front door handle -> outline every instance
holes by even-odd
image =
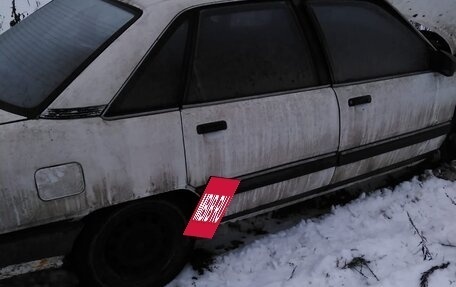
[[[352,107],[354,106],[368,104],[372,102],[372,97],[369,95],[365,95],[367,96],[363,96],[349,99],[348,103],[350,107]]]
[[[224,130],[227,130],[227,122],[225,121],[216,121],[218,122],[214,122],[198,125],[197,128],[197,133],[201,135],[202,134],[206,134]]]

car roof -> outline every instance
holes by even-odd
[[[183,10],[187,9],[191,7],[196,6],[203,4],[217,3],[224,2],[228,2],[243,1],[241,0],[116,0],[136,7],[137,7],[145,11],[152,9],[158,9],[164,6],[175,6],[177,5]]]
[[[429,28],[437,32],[447,40],[455,51],[456,49],[456,18],[452,13],[456,8],[456,1],[452,0],[441,0],[437,1],[421,0],[416,0],[412,1],[406,0],[385,0],[390,3],[405,16],[410,19],[424,25]],[[139,8],[144,10],[153,9],[161,9],[160,6],[179,5],[184,10],[194,6],[212,3],[226,2],[243,1],[241,0],[224,0],[220,1],[208,0],[117,0],[119,1]]]
[[[95,60],[76,80],[72,82],[62,94],[52,103],[49,109],[55,109],[79,107],[100,106],[105,105],[111,101],[113,97],[121,88],[123,84],[150,48],[154,45],[168,25],[183,11],[196,6],[211,4],[231,2],[244,2],[247,0],[117,0],[143,10],[143,15],[124,33]],[[402,13],[406,12],[413,3],[408,3],[408,0],[387,0],[394,4],[398,4]],[[451,7],[451,2],[455,0],[440,0],[448,2]],[[415,0],[421,3],[429,0]],[[108,85],[99,85],[104,82],[108,82]],[[402,1],[408,5],[401,5]],[[110,74],[105,72],[110,70]]]

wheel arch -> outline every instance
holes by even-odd
[[[137,202],[147,201],[154,200],[163,200],[176,205],[186,216],[190,217],[191,213],[198,202],[200,197],[198,193],[189,189],[176,189],[178,190],[173,190],[143,198],[105,207],[94,211],[90,213],[81,219],[83,222],[87,223],[99,217],[107,216],[109,214],[120,208],[124,207],[132,203]]]

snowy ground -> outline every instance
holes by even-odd
[[[429,276],[429,286],[456,286],[456,226],[454,222],[456,218],[456,182],[441,179],[428,172],[423,176],[404,182],[392,189],[383,189],[358,199],[344,206],[336,206],[327,214],[318,218],[305,219],[287,230],[265,236],[248,245],[216,257],[209,271],[201,275],[189,267],[168,287],[181,286],[260,286],[264,287],[285,286],[291,287],[298,286],[420,286],[420,280],[424,273],[434,267],[449,263],[445,269],[437,270]],[[422,235],[418,235],[410,219]]]

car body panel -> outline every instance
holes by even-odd
[[[232,202],[226,213],[227,216],[240,213],[244,211],[253,209],[257,207],[262,206],[281,200],[288,198],[314,190],[329,184],[336,168],[331,168],[316,172],[303,176],[295,178],[252,190],[250,191],[238,194],[234,197]]]
[[[1,145],[0,154],[0,220],[0,234],[51,222],[84,216],[97,209],[173,190],[186,188],[185,162],[182,139],[180,115],[177,111],[138,118],[125,119],[116,121],[106,121],[100,118],[93,118],[73,120],[32,120],[3,125],[0,130]],[[77,195],[50,201],[44,201],[39,198],[35,181],[35,174],[39,169],[76,162],[82,167],[85,181],[85,191]]]
[[[26,120],[26,117],[25,117],[11,113],[8,112],[0,109],[0,125],[3,124],[10,123],[8,122],[13,122],[17,121]]]
[[[339,116],[337,100],[331,88],[319,89],[215,105],[183,109],[182,116],[187,163],[188,183],[193,186],[203,186],[210,176],[236,177],[280,166],[288,163],[337,152],[339,138]],[[227,213],[233,214],[327,185],[333,176],[334,167],[289,180],[237,194]],[[228,126],[227,130],[205,135],[196,134],[196,125],[225,120]]]
[[[314,90],[214,105],[183,109],[182,114],[184,137],[186,152],[188,180],[189,184],[196,187],[204,185],[210,176],[237,177],[301,160],[337,151],[339,138],[339,116],[336,96],[331,88]],[[228,126],[227,130],[205,135],[197,134],[196,129],[197,125],[213,122],[225,120]]]
[[[445,140],[446,136],[441,136],[436,138],[412,145],[365,159],[363,160],[337,167],[331,182],[332,184],[343,181],[369,173],[407,160],[407,159],[414,158],[438,149]]]
[[[342,151],[373,143],[442,123],[438,121],[438,115],[434,113],[434,107],[437,100],[437,81],[438,75],[433,73],[422,74],[356,84],[350,84],[335,87],[341,111],[341,131],[340,150]],[[349,99],[370,94],[372,102],[368,104],[350,107],[348,103]],[[444,117],[452,117],[452,112]]]
[[[447,100],[447,106],[454,108],[445,109],[440,105],[446,101],[439,97],[438,87],[440,75],[430,72],[427,73],[364,83],[346,85],[334,88],[339,100],[341,119],[341,133],[340,152],[365,146],[379,144],[406,134],[411,133],[442,124],[449,121],[453,115],[456,98]],[[370,172],[420,155],[439,148],[444,140],[443,136],[432,140],[414,144],[413,146],[403,148],[346,165],[337,167],[332,183],[338,182]],[[350,98],[357,97],[363,95],[371,95],[373,101],[369,104],[351,107],[347,104]]]
[[[445,77],[440,75],[436,75],[437,89],[437,95],[433,113],[436,122],[443,122],[452,120],[455,114],[456,98],[456,76],[450,77]]]

